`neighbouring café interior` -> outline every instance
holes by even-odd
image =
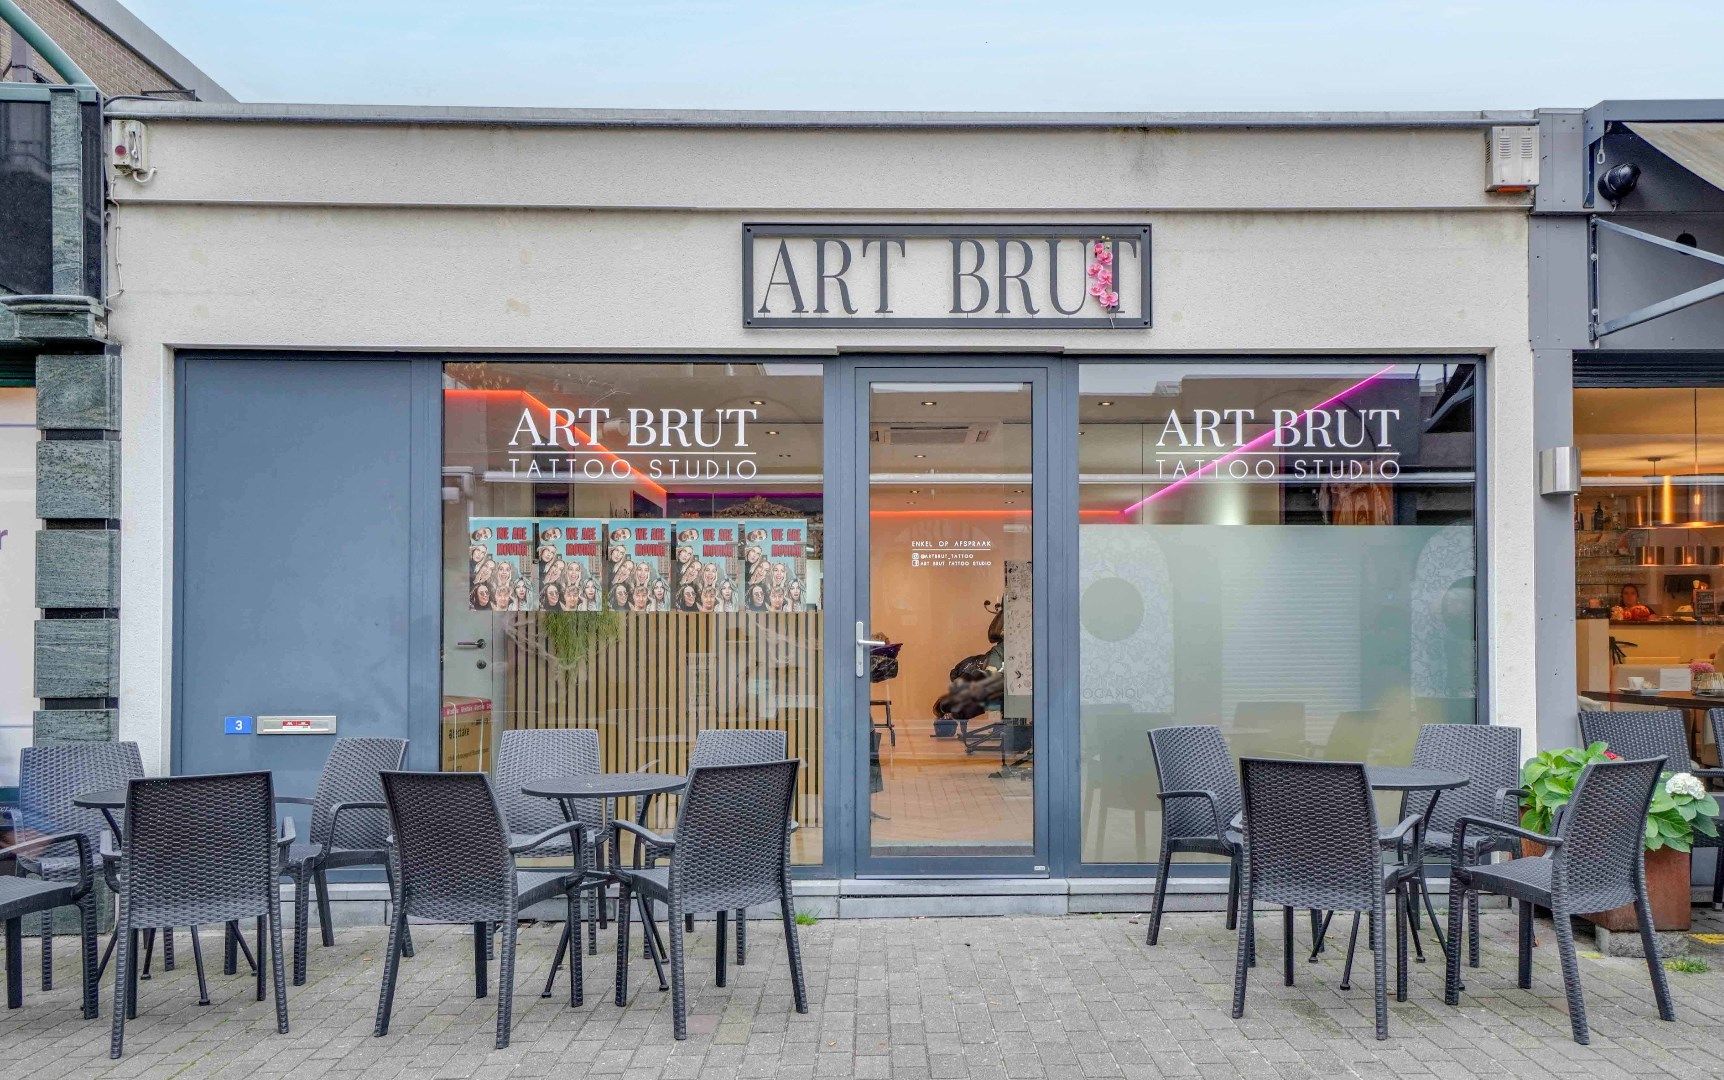
[[[1575,506],[1577,688],[1584,707],[1622,709],[1673,707],[1686,711],[1693,754],[1703,765],[1716,766],[1720,758],[1704,723],[1705,710],[1724,701],[1724,546],[1724,388],[1700,386],[1577,387],[1574,399],[1574,423],[1584,482]]]

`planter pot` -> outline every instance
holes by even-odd
[[[1655,929],[1661,931],[1686,931],[1691,927],[1690,855],[1667,847],[1645,854],[1645,864],[1648,893]],[[1606,912],[1584,915],[1587,920],[1612,932],[1637,931],[1638,927],[1633,905],[1629,904]]]

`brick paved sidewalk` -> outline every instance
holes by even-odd
[[[1511,920],[1506,912],[1490,912],[1483,970],[1470,973],[1461,1009],[1442,1004],[1440,962],[1413,965],[1409,1002],[1391,1005],[1391,1039],[1373,1040],[1368,972],[1348,993],[1339,990],[1340,949],[1297,967],[1298,986],[1280,986],[1278,917],[1259,921],[1263,962],[1253,979],[1244,1020],[1229,1019],[1233,944],[1216,914],[1170,915],[1160,947],[1147,949],[1140,921],[1122,916],[828,921],[802,929],[812,1011],[794,1015],[777,926],[752,923],[749,961],[723,990],[714,986],[710,923],[691,942],[691,1038],[675,1044],[667,1004],[645,963],[632,963],[631,1004],[620,1010],[611,1002],[610,934],[587,968],[587,1004],[576,1010],[538,996],[559,928],[524,926],[513,1046],[493,1050],[494,999],[472,999],[469,930],[425,927],[414,932],[420,955],[405,963],[391,1035],[371,1037],[384,932],[380,927],[344,927],[333,950],[311,945],[309,984],[290,991],[291,1034],[275,1034],[272,1004],[253,1001],[249,979],[212,974],[212,1006],[198,1008],[188,948],[181,939],[179,970],[141,985],[139,1019],[128,1024],[126,1058],[115,1064],[106,1059],[112,984],[105,985],[100,1021],[83,1022],[76,1009],[76,949],[64,938],[53,993],[27,985],[25,1008],[0,1015],[0,1073],[37,1080],[85,1076],[415,1078],[598,1076],[635,1080],[855,1077],[865,1080],[1071,1080],[1094,1077],[1591,1077],[1724,1075],[1724,951],[1712,956],[1710,973],[1670,973],[1679,1019],[1671,1025],[1656,1020],[1643,961],[1584,955],[1582,965],[1595,1044],[1572,1044],[1553,949],[1539,949],[1532,993],[1515,988]],[[206,934],[206,957],[219,958],[218,940]],[[34,945],[27,945],[26,979],[37,964]],[[1699,930],[1724,930],[1707,912]]]

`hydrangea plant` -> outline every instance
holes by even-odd
[[[1644,848],[1652,852],[1667,847],[1684,852],[1690,851],[1695,833],[1710,837],[1718,836],[1719,803],[1699,779],[1686,772],[1664,775],[1655,789],[1646,822]],[[1533,831],[1550,834],[1557,811],[1571,800],[1574,788],[1585,768],[1595,762],[1619,758],[1601,741],[1582,748],[1572,747],[1543,751],[1523,765],[1522,826]]]

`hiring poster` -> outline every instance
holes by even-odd
[[[603,582],[605,521],[601,519],[539,518],[537,524],[535,559],[538,578],[538,597],[540,610],[579,611],[599,611],[604,609],[604,586]]]
[[[469,605],[471,610],[524,611],[537,609],[537,584],[533,567],[534,521],[529,518],[475,517],[469,519]]]
[[[742,525],[742,570],[744,577],[744,611],[804,611],[813,606],[807,592],[807,521],[803,519],[746,520]]]
[[[734,612],[742,610],[742,590],[739,544],[742,522],[725,519],[685,519],[675,523],[675,564],[673,582],[673,610],[684,612]]]
[[[662,519],[613,519],[607,523],[605,561],[605,606],[607,610],[634,612],[669,611],[670,607],[673,541],[670,522]]]

